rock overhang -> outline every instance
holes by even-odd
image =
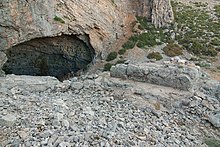
[[[3,69],[6,74],[26,75],[39,76],[54,76],[60,79],[68,74],[74,74],[79,70],[86,69],[87,67],[92,61],[95,55],[95,52],[89,42],[85,42],[74,35],[63,35],[56,37],[51,37],[39,38],[28,41],[17,45],[5,51],[8,59],[6,63],[4,64]],[[84,38],[88,38],[86,35]]]

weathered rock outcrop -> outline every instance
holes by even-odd
[[[55,0],[27,0],[2,0],[0,3],[0,13],[2,18],[0,20],[0,38],[1,42],[0,46],[0,50],[4,50],[23,42],[35,38],[56,36],[62,34],[74,34],[81,35],[88,34],[92,45],[97,51],[102,51],[110,48],[112,43],[116,40],[116,36],[120,37],[123,35],[123,31],[122,27],[126,25],[125,21],[128,15],[140,15],[146,17],[151,17],[154,24],[158,26],[164,25],[165,23],[170,22],[173,18],[169,0],[162,1],[160,0],[147,0],[143,1],[141,0],[137,1],[131,0],[125,2],[121,0],[115,2],[108,0],[93,0],[73,1],[69,0],[65,1],[59,0],[53,1]]]
[[[170,23],[174,20],[174,16],[170,0],[130,0],[130,5],[129,9],[132,10],[132,11],[135,15],[145,17],[150,21],[157,27],[161,27],[166,25]]]
[[[112,45],[116,42],[118,38],[123,37],[125,28],[129,26],[128,22],[132,22],[135,15],[139,15],[144,17],[148,17],[155,25],[159,27],[172,20],[173,19],[169,0],[164,1],[158,0],[140,0],[138,1],[134,0],[124,1],[120,0],[116,1],[106,0],[86,0],[76,1],[68,0],[64,1],[60,0],[1,0],[0,5],[0,51],[6,52],[9,49],[13,51],[12,47],[37,38],[54,37],[64,35],[72,35],[83,41],[85,44],[90,45],[95,51],[96,55],[102,55],[104,58],[112,48]]]
[[[156,25],[157,27],[161,27],[170,23],[174,20],[174,16],[170,0],[153,0],[152,8],[152,12],[151,19],[152,23]]]
[[[115,34],[117,31],[118,36],[122,35],[121,25],[123,22],[125,16],[112,2],[107,0],[103,1],[97,0],[90,0],[76,1],[66,0],[68,1],[54,0],[27,0],[4,0],[0,2],[1,7],[0,12],[2,18],[0,20],[0,32],[1,36],[0,38],[1,42],[0,46],[0,50],[4,50],[18,44],[35,38],[50,37],[57,36],[63,34],[75,34],[81,36],[88,34],[90,40],[86,40],[82,37],[78,37],[85,41],[90,41],[92,45],[96,50],[98,52],[105,49],[109,48],[111,43],[117,38]]]
[[[192,91],[194,87],[196,82],[199,78],[200,74],[198,70],[194,68],[187,68],[189,67],[184,68],[180,68],[173,66],[168,67],[163,65],[160,65],[152,63],[147,63],[145,64],[140,64],[136,65],[132,64],[125,65],[123,64],[119,64],[111,68],[111,76],[115,77],[126,78],[137,81],[150,83],[160,85],[167,86],[183,90],[188,90]]]

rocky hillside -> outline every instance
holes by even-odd
[[[220,84],[207,78],[205,74],[195,68],[172,66],[169,67],[151,63],[139,65],[132,64],[124,65],[119,65],[111,69],[111,76],[108,72],[97,74],[84,75],[79,77],[75,77],[62,83],[56,79],[51,77],[41,77],[19,76],[10,75],[0,78],[0,140],[1,146],[63,146],[67,147],[74,146],[172,146],[203,146],[212,145],[219,146],[220,108],[219,96],[220,92]],[[178,85],[177,81],[184,84]],[[184,91],[179,89],[190,89]],[[160,85],[172,86],[166,87]]]
[[[61,147],[82,146],[149,146],[156,147],[179,146],[220,147],[220,83],[209,76],[204,70],[220,72],[218,68],[220,61],[219,55],[220,5],[217,0],[206,2],[202,0],[173,0],[80,0],[1,0],[0,5],[0,61],[0,146],[57,146]]]

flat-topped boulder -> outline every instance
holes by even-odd
[[[125,65],[123,64],[119,64],[111,68],[111,75],[112,77],[125,78],[137,81],[150,83],[153,84],[166,86],[175,88],[183,90],[187,90],[192,91],[195,85],[195,84],[201,75],[201,73],[198,69],[194,67],[182,66],[180,67],[176,66],[160,65],[153,63],[144,63],[140,64],[136,64],[138,65],[132,64]]]

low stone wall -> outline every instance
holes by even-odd
[[[131,64],[126,65],[124,64],[119,64],[111,68],[111,76],[114,77],[129,79],[137,81],[166,86],[189,91],[193,90],[195,84],[199,78],[201,74],[198,69],[197,69],[193,67],[180,67],[174,66],[160,65],[153,63],[144,63],[146,64],[141,64],[137,65]]]

